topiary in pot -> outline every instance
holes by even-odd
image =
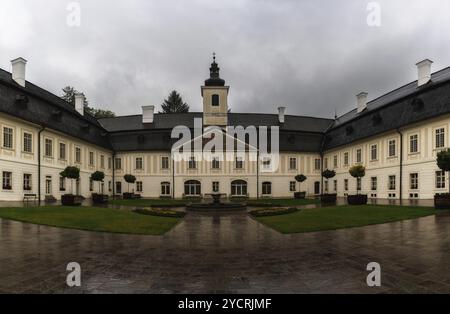
[[[351,205],[360,205],[367,204],[368,199],[366,195],[361,195],[360,192],[360,187],[358,183],[359,181],[360,183],[361,178],[365,176],[365,167],[361,165],[355,165],[349,169],[349,172],[351,176],[357,179],[357,194],[355,195],[349,195],[347,198],[348,203]]]
[[[307,177],[305,175],[301,174],[300,174],[296,176],[295,175],[295,179],[298,183],[299,181],[300,188],[301,190],[301,183],[307,180]],[[298,199],[302,199],[306,198],[306,192],[299,191],[301,192],[295,192],[294,194],[294,198]]]
[[[60,174],[61,177],[69,179],[71,183],[71,193],[62,195],[61,200],[62,205],[79,205],[82,203],[78,201],[77,201],[76,197],[73,193],[73,180],[75,180],[79,179],[80,175],[80,169],[74,166],[67,166]]]
[[[100,181],[101,183],[104,179],[105,175],[104,173],[100,171],[95,171],[97,172],[92,173],[90,177],[91,180],[95,182],[99,182],[98,187],[98,189],[99,193],[93,193],[92,196],[92,201],[95,203],[103,203],[107,202],[108,198],[108,196],[101,193],[100,188]]]
[[[337,194],[333,194],[327,193],[326,194],[322,194],[320,197],[322,203],[336,203]],[[323,171],[322,176],[323,177],[327,179],[327,181],[332,178],[335,177],[336,173],[334,170],[328,170],[328,169]]]
[[[125,182],[129,183],[128,184],[128,191],[127,193],[123,193],[123,198],[126,199],[131,199],[133,194],[129,192],[129,188],[130,184],[134,184],[136,180],[136,177],[133,175],[129,174],[125,174],[124,177]]]
[[[449,149],[438,152],[437,157],[437,164],[439,168],[443,171],[448,173],[449,185],[449,192],[450,190],[450,149]],[[444,193],[442,194],[435,194],[434,199],[434,204],[436,209],[450,209],[450,193]]]

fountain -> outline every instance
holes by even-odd
[[[238,210],[246,210],[246,203],[228,202],[221,202],[221,197],[227,195],[222,193],[208,193],[207,196],[212,196],[212,202],[189,203],[186,207],[187,210],[198,211],[205,211]]]

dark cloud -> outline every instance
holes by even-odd
[[[29,1],[3,0],[0,4],[0,67],[10,70],[9,60],[19,55],[29,59],[27,75],[31,81],[58,94],[64,85],[72,85],[85,92],[93,105],[113,110],[121,114],[139,113],[141,105],[154,104],[158,106],[172,89],[178,89],[194,111],[201,110],[200,86],[207,77],[212,52],[216,51],[222,76],[231,87],[229,103],[233,112],[274,112],[279,105],[288,106],[287,113],[331,117],[336,109],[341,114],[353,108],[357,92],[368,91],[370,99],[415,79],[416,75],[414,64],[421,59],[430,58],[435,61],[434,70],[450,65],[450,21],[447,17],[450,7],[448,0],[422,1],[376,1],[382,6],[381,27],[368,27],[366,6],[370,1],[357,0],[339,1],[264,1],[260,0],[212,1],[105,1],[81,0],[81,27],[67,27],[66,22],[68,1],[54,0]]]

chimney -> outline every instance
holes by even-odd
[[[430,82],[431,78],[431,66],[433,62],[433,61],[426,59],[416,64],[418,71],[418,87],[422,86]]]
[[[279,123],[284,123],[285,121],[285,113],[286,107],[278,107],[278,115]]]
[[[20,57],[11,61],[12,67],[12,79],[17,83],[23,87],[25,87],[25,73],[27,60],[23,58]]]
[[[80,93],[76,93],[74,97],[75,97],[75,108],[78,113],[82,115],[84,115],[84,104],[85,98],[84,94]]]
[[[356,97],[357,97],[357,113],[359,113],[363,111],[367,108],[367,99],[368,93],[364,92],[360,92]]]
[[[154,119],[154,110],[155,106],[151,105],[147,105],[149,106],[142,106],[142,123],[153,123]]]

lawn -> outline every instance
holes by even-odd
[[[320,202],[320,200],[316,199],[298,199],[291,198],[287,199],[261,199],[257,200],[253,199],[247,201],[247,206],[254,207],[267,207],[284,206],[288,207],[289,206],[296,206],[321,203]]]
[[[378,205],[364,205],[362,206],[339,206],[310,209],[304,209],[298,212],[279,216],[263,217],[255,218],[260,222],[284,234],[331,230],[370,225],[416,218],[435,214],[434,208],[416,207],[384,206]]]
[[[11,208],[0,208],[0,218],[51,226],[75,229],[104,232],[134,234],[153,235],[161,235],[168,231],[181,220],[178,218],[172,218],[143,215],[123,210],[104,208],[77,206],[79,207],[55,206],[45,206],[41,207]]]

